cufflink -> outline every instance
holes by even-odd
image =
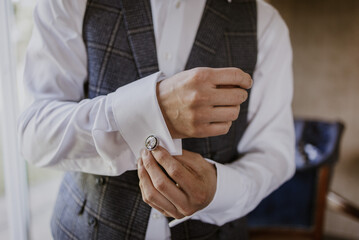
[[[153,135],[151,135],[146,138],[145,145],[146,149],[150,151],[155,150],[159,143],[159,141],[157,137]]]

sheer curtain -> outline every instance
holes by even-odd
[[[0,212],[1,216],[0,221],[0,239],[22,240],[31,239],[44,240],[51,239],[50,228],[50,218],[58,187],[62,173],[53,171],[46,169],[39,169],[27,165],[25,160],[21,158],[18,150],[16,129],[18,116],[25,104],[31,101],[24,90],[22,83],[24,56],[31,34],[33,23],[32,12],[37,0],[19,0],[15,1],[7,0],[0,0],[0,126],[0,145]]]

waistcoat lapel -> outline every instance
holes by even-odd
[[[158,71],[158,66],[155,40],[153,24],[152,19],[151,8],[149,0],[140,1],[128,0],[121,0],[122,4],[122,8],[124,16],[125,24],[130,45],[138,72],[139,76],[142,78],[153,73]]]
[[[228,18],[229,4],[224,0],[208,0],[205,7],[197,34],[188,60],[185,69],[189,69],[197,67],[217,67],[219,66],[214,66],[213,61],[217,54],[218,48],[223,38],[226,27],[229,25],[230,19]]]

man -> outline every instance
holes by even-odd
[[[247,238],[244,217],[267,195],[292,175],[294,168],[294,135],[291,108],[292,89],[291,50],[287,28],[278,13],[263,1],[189,0],[176,1],[146,0],[92,0],[44,0],[39,2],[35,11],[35,29],[28,50],[24,79],[35,100],[21,118],[19,128],[21,148],[26,159],[38,166],[67,170],[60,190],[51,225],[54,239],[243,239]]]

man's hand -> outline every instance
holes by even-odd
[[[233,121],[237,119],[240,109],[240,104],[244,102],[248,96],[246,89],[249,89],[252,85],[252,80],[250,75],[237,68],[197,68],[181,72],[171,77],[160,82],[157,86],[157,96],[160,107],[168,128],[173,138],[204,137],[222,135],[227,133]]]
[[[159,146],[156,150],[150,152],[146,150],[142,150],[141,157],[138,162],[138,174],[140,181],[140,186],[143,199],[145,202],[165,215],[179,219],[191,215],[197,211],[206,207],[212,200],[216,191],[216,184],[217,178],[215,166],[207,161],[200,155],[196,153],[183,150],[183,155],[173,157],[163,148]],[[164,168],[172,180],[165,174],[158,164]]]

